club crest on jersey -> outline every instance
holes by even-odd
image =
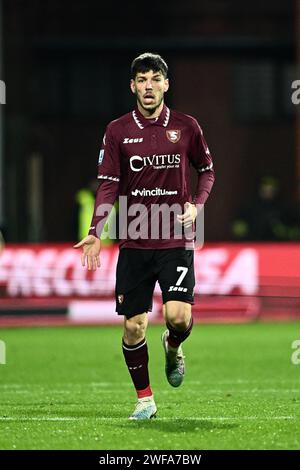
[[[175,143],[179,141],[181,137],[181,131],[179,130],[166,130],[166,135],[169,141],[172,141],[170,142]]]

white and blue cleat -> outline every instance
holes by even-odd
[[[162,336],[162,342],[165,353],[165,371],[167,379],[170,385],[174,387],[179,387],[182,383],[185,373],[185,365],[183,353],[181,344],[176,352],[168,350],[168,343],[167,339],[169,333],[167,329]]]
[[[131,420],[137,420],[150,419],[155,417],[157,410],[157,409],[153,396],[149,397],[147,397],[139,399],[137,403],[134,411],[130,417],[128,418]]]

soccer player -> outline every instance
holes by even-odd
[[[128,198],[128,219],[132,221],[132,209],[136,203],[145,209],[139,220],[143,230],[138,237],[128,233],[121,240],[117,267],[115,292],[117,313],[124,316],[123,355],[139,399],[130,419],[149,419],[156,415],[157,410],[149,380],[147,343],[145,337],[148,320],[147,312],[151,310],[154,288],[157,280],[162,291],[163,311],[167,329],[162,336],[162,343],[165,356],[165,372],[169,384],[174,387],[180,386],[184,378],[185,368],[182,344],[191,333],[193,322],[191,307],[194,302],[194,268],[193,249],[186,249],[187,238],[175,236],[176,228],[179,224],[181,230],[192,225],[197,215],[197,206],[205,203],[214,182],[214,174],[211,156],[199,125],[193,117],[169,109],[164,102],[164,95],[169,87],[168,66],[161,56],[151,53],[144,53],[133,60],[131,67],[131,78],[130,87],[137,100],[137,106],[133,111],[109,123],[103,141],[98,164],[98,177],[101,182],[97,191],[94,214],[89,234],[74,247],[82,247],[82,265],[93,271],[100,266],[100,236],[105,220],[104,215],[99,215],[99,209],[104,204],[113,204],[119,195]],[[178,204],[183,211],[170,219],[168,236],[162,236],[163,220],[167,208]],[[190,174],[190,164],[198,171],[197,189],[193,198],[191,193]],[[149,236],[149,228],[158,228],[159,235]],[[157,207],[164,207],[157,219]]]

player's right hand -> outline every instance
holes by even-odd
[[[100,258],[101,240],[96,237],[92,235],[88,235],[75,245],[74,244],[74,248],[82,248],[81,262],[83,267],[87,265],[88,270],[95,270],[100,267]]]

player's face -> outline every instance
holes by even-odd
[[[138,103],[146,112],[150,114],[154,113],[157,108],[162,104],[164,97],[164,93],[168,90],[169,86],[169,81],[163,76],[161,72],[153,72],[152,70],[142,73],[138,72],[134,80],[131,80],[131,84],[130,84],[132,92],[136,95]]]

